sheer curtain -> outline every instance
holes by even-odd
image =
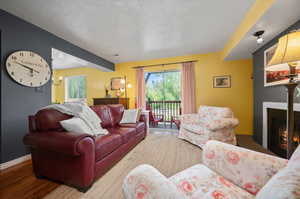
[[[181,98],[182,110],[182,114],[195,113],[196,111],[196,102],[195,83],[195,75],[194,62],[187,62],[182,64],[181,79]]]
[[[144,73],[144,69],[142,68],[138,68],[136,71],[136,76],[137,94],[137,108],[140,108],[145,109],[146,105],[145,96],[145,84]]]

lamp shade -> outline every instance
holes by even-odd
[[[299,30],[290,33],[280,38],[276,49],[274,54],[270,61],[266,64],[269,66],[281,64],[291,63],[300,61],[300,32]]]

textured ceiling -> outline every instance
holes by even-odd
[[[100,56],[116,63],[120,62],[141,60],[184,55],[212,52],[222,50],[226,42],[233,33],[255,0],[158,0],[53,0],[49,1],[33,0],[7,0],[0,3],[1,8],[30,22],[60,37]],[[118,58],[113,54],[119,54]]]

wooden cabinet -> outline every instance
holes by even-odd
[[[125,108],[126,109],[130,108],[129,107],[129,98],[93,98],[93,104],[95,105],[99,105],[116,104],[122,104]]]

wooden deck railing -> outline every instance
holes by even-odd
[[[181,113],[181,101],[148,101],[147,104],[151,107],[152,111],[153,114],[158,115],[163,115],[164,117],[164,122],[170,122],[172,116],[179,116]]]

